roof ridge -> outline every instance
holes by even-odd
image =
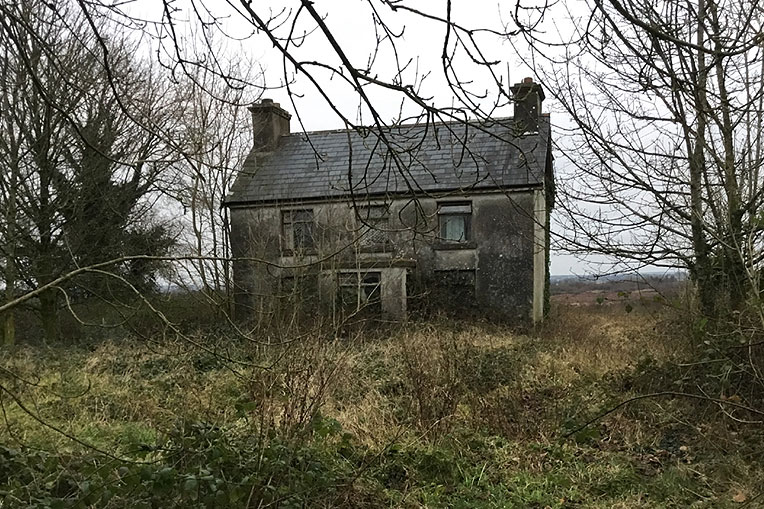
[[[423,123],[416,123],[402,124],[390,126],[385,126],[389,129],[395,129],[431,126],[435,127],[439,126],[472,124],[477,125],[495,124],[513,120],[515,117],[497,117],[484,120],[478,120],[474,119],[465,121],[450,121]],[[356,126],[356,127],[344,129],[326,129],[310,131],[302,131],[289,133],[281,136],[288,137],[302,135],[333,133],[339,133],[356,132],[360,129],[371,130],[375,128],[371,126]],[[549,113],[542,113],[541,116],[545,117],[549,117]]]

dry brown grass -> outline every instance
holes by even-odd
[[[737,429],[713,421],[710,414],[696,414],[709,422],[698,424],[682,400],[645,401],[626,407],[591,426],[591,434],[562,441],[560,436],[620,401],[663,382],[653,376],[669,363],[689,357],[693,347],[688,334],[655,308],[636,308],[628,314],[622,306],[559,307],[545,324],[530,332],[487,323],[448,321],[409,324],[384,336],[356,334],[352,337],[316,336],[265,350],[210,338],[207,346],[266,369],[231,364],[179,341],[149,344],[130,341],[101,343],[90,349],[21,349],[3,360],[2,366],[39,385],[9,385],[41,416],[84,439],[113,451],[128,451],[141,444],[157,442],[178,422],[199,421],[247,436],[269,433],[307,444],[315,438],[313,423],[336,419],[361,453],[363,469],[376,464],[387,465],[376,474],[384,485],[389,471],[422,475],[421,483],[400,489],[420,506],[428,506],[426,496],[441,496],[433,473],[457,461],[464,470],[448,482],[464,483],[463,489],[482,493],[480,482],[491,482],[505,495],[504,482],[514,486],[516,500],[533,501],[539,493],[574,493],[576,484],[596,487],[586,496],[592,507],[659,507],[630,486],[638,477],[647,484],[660,477],[670,501],[672,485],[698,487],[693,471],[701,472],[712,486],[708,491],[729,498],[742,489],[752,496],[750,479],[763,478],[760,468],[748,458],[761,450],[755,446],[727,461],[725,452],[740,450]],[[65,440],[43,430],[6,400],[8,424],[1,439],[11,443],[11,435],[30,443],[69,448]],[[691,453],[665,452],[667,440],[689,445]],[[705,447],[713,461],[689,463]],[[543,506],[564,507],[559,496],[548,496]],[[607,478],[609,496],[601,495],[596,486]],[[561,490],[557,482],[562,477],[573,488]],[[396,453],[386,453],[394,443]]]
[[[659,362],[671,361],[687,356],[691,349],[690,337],[670,324],[666,309],[651,307],[638,307],[627,313],[622,307],[602,307],[598,306],[580,307],[558,306],[552,316],[539,330],[538,336],[545,344],[544,352],[540,355],[539,365],[555,371],[569,380],[574,379],[583,373],[595,376],[601,376],[631,367],[636,363],[648,357]]]
[[[325,410],[366,443],[384,443],[405,434],[436,439],[457,427],[470,427],[509,437],[547,440],[559,436],[567,419],[579,420],[596,413],[620,396],[620,378],[643,362],[664,363],[686,357],[691,349],[690,338],[679,329],[666,326],[672,320],[658,307],[640,307],[628,313],[621,307],[578,307],[558,306],[546,324],[529,333],[521,333],[509,328],[489,324],[448,322],[412,325],[389,338],[365,344],[348,356],[342,375],[330,392]],[[617,413],[608,420],[607,433],[618,436],[621,444],[645,443],[653,425],[661,424],[655,419],[637,419]]]
[[[545,324],[529,334],[493,324],[448,321],[410,324],[385,338],[367,339],[360,335],[350,338],[314,337],[263,353],[253,361],[269,369],[236,367],[237,375],[221,360],[205,355],[181,342],[154,346],[133,342],[103,342],[89,353],[78,352],[79,359],[53,359],[41,373],[34,349],[22,350],[4,365],[22,377],[39,382],[37,386],[23,388],[23,395],[46,416],[68,413],[70,430],[86,424],[106,428],[112,423],[135,422],[165,430],[186,413],[210,423],[231,423],[242,417],[236,405],[247,404],[244,421],[282,430],[302,430],[318,412],[333,417],[367,445],[385,443],[405,434],[437,438],[457,426],[473,426],[506,436],[550,437],[559,432],[561,422],[579,407],[581,415],[603,403],[602,393],[586,395],[570,402],[579,387],[633,368],[645,355],[662,362],[684,354],[682,338],[668,340],[657,313],[639,308],[630,314],[616,307],[575,308],[560,306]],[[70,400],[59,397],[61,393],[79,393],[83,396]],[[248,351],[246,345],[236,350],[240,356]]]

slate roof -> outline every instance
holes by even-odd
[[[549,115],[542,115],[539,121],[539,132],[518,137],[512,135],[512,119],[500,119],[467,128],[462,124],[411,125],[393,128],[385,133],[394,148],[390,149],[373,132],[362,133],[352,130],[325,131],[293,134],[281,138],[278,149],[271,153],[250,153],[225,201],[226,205],[347,197],[352,193],[357,196],[422,194],[477,189],[536,186],[543,185],[547,165],[551,163]]]

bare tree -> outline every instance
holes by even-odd
[[[146,123],[167,125],[175,120],[169,96],[154,73],[131,56],[132,48],[125,38],[111,37],[108,72],[89,48],[95,41],[90,25],[68,10],[40,9],[28,2],[13,5],[3,4],[0,36],[4,50],[0,70],[5,81],[2,116],[4,127],[0,136],[0,161],[4,167],[0,177],[0,190],[4,204],[2,253],[5,264],[5,298],[12,299],[15,292],[44,287],[73,268],[129,254],[161,254],[170,244],[165,227],[151,221],[150,203],[147,199],[171,151]],[[46,338],[58,337],[58,314],[61,294],[73,288],[56,286],[38,294],[38,311]],[[153,273],[150,266],[137,260],[113,269],[139,286]],[[98,288],[97,277],[77,282],[79,294],[97,294],[110,288]],[[12,341],[12,318],[6,318],[6,341]]]
[[[176,78],[182,75],[193,77],[197,69],[219,77],[231,88],[241,89],[250,85],[265,89],[284,88],[288,94],[299,123],[304,123],[297,102],[307,88],[336,116],[337,124],[361,130],[379,139],[380,147],[391,151],[395,168],[415,191],[417,186],[407,173],[405,161],[394,154],[411,151],[410,145],[399,147],[389,136],[388,127],[404,120],[431,123],[437,121],[457,121],[468,127],[468,120],[490,118],[511,103],[510,78],[505,67],[506,51],[496,47],[502,40],[517,34],[519,29],[504,30],[498,22],[498,15],[484,22],[497,24],[496,28],[464,25],[457,19],[451,1],[435,9],[424,10],[401,0],[367,0],[361,3],[357,24],[364,27],[362,37],[347,41],[337,31],[336,14],[346,10],[346,6],[319,7],[309,0],[294,1],[275,9],[266,3],[255,5],[248,1],[211,2],[204,0],[189,0],[183,4],[161,1],[161,17],[151,18],[134,5],[95,1],[69,3],[90,24],[104,63],[108,65],[107,53],[99,44],[107,38],[92,20],[105,19],[143,35],[142,42]],[[271,72],[266,83],[251,74],[233,72],[215,42],[234,37],[251,46],[271,46],[282,62],[281,68]],[[406,37],[417,33],[425,25],[440,39],[430,45],[441,50],[432,62],[419,62],[417,52],[406,45]],[[382,112],[379,106],[383,104],[400,104],[397,116]],[[430,83],[448,91],[436,97]],[[314,48],[321,48],[320,57]]]
[[[46,5],[39,10],[52,20],[46,27],[56,27],[61,38],[79,42],[87,51],[92,67],[103,72],[104,95],[116,98],[112,106],[132,121],[145,135],[185,153],[192,191],[187,197],[194,215],[196,254],[219,255],[199,245],[208,233],[221,231],[211,224],[225,221],[211,212],[217,198],[207,198],[212,190],[201,192],[203,186],[225,184],[223,180],[209,179],[200,171],[205,167],[226,166],[231,161],[205,161],[199,154],[213,154],[203,146],[182,146],[184,138],[161,126],[119,91],[123,86],[115,56],[112,27],[133,31],[136,53],[149,50],[168,71],[174,83],[190,80],[199,90],[224,101],[237,102],[236,95],[249,88],[285,88],[299,123],[304,123],[297,103],[306,86],[321,99],[341,125],[359,130],[386,155],[392,170],[399,174],[413,195],[422,192],[408,170],[410,155],[421,140],[396,141],[390,137],[390,127],[405,120],[426,124],[447,120],[456,145],[468,139],[470,130],[481,128],[477,121],[494,116],[511,103],[510,77],[504,66],[505,57],[496,57],[499,42],[516,34],[517,30],[466,25],[458,17],[451,1],[432,9],[397,0],[368,0],[359,4],[363,17],[356,20],[365,26],[362,37],[348,41],[339,34],[333,14],[347,9],[343,6],[320,7],[307,0],[294,1],[276,10],[265,4],[237,1],[223,3],[195,0],[184,3],[161,1],[161,16],[153,19],[139,6],[101,1],[90,2],[74,1]],[[257,75],[228,66],[215,43],[221,37],[236,37],[249,45],[266,43],[281,59],[281,78],[270,77],[264,84]],[[1,27],[12,47],[25,47],[23,41],[42,42],[40,26],[19,22],[14,6],[2,3],[0,10]],[[426,24],[437,35],[440,54],[428,62],[421,61],[404,41]],[[39,69],[24,65],[42,102],[54,112],[68,112],[66,97],[44,92],[47,82]],[[152,163],[136,166],[137,161],[159,161],[154,153],[145,159],[122,156],[128,168],[141,168],[142,173],[157,166]],[[66,53],[42,51],[55,70],[66,69]],[[214,280],[228,269],[216,275],[217,265],[201,262],[196,266],[204,278]],[[399,104],[398,114],[383,113],[379,106],[382,102]],[[450,92],[435,98],[430,82],[438,82]],[[139,103],[156,110],[154,99]],[[323,48],[321,58],[311,48]],[[199,204],[204,203],[204,215],[199,215]],[[228,85],[220,88],[213,77]],[[424,129],[423,136],[432,135],[432,130]],[[131,139],[142,139],[136,130]],[[39,294],[41,302],[52,298]],[[355,98],[348,107],[347,97]],[[84,134],[75,130],[72,137]]]
[[[15,76],[12,68],[8,65],[10,55],[9,46],[4,46],[0,79],[4,91],[1,98],[0,109],[4,114],[0,113],[2,117],[2,129],[5,134],[0,137],[0,164],[6,177],[0,179],[0,195],[3,199],[3,216],[0,222],[0,235],[5,241],[6,246],[3,252],[3,279],[6,301],[14,300],[16,285],[16,215],[17,192],[21,167],[21,134],[14,129],[14,118],[7,113],[12,112],[11,103],[12,97],[16,96],[21,86],[20,80]],[[9,310],[2,318],[2,335],[4,343],[12,345],[15,341],[15,323],[13,311]]]
[[[196,67],[190,70],[190,74],[179,78],[183,98],[182,135],[178,141],[183,157],[175,164],[179,179],[175,191],[175,198],[182,207],[184,213],[181,222],[185,231],[181,241],[183,254],[198,257],[184,268],[193,285],[200,284],[203,297],[212,306],[230,313],[231,299],[231,273],[229,245],[230,227],[226,208],[221,205],[251,146],[250,115],[245,107],[255,99],[252,87],[231,87],[218,75],[205,68]],[[245,57],[229,62],[226,74],[244,77],[243,82],[254,83],[257,79],[252,76],[258,67]]]
[[[686,267],[696,284],[701,307],[708,315],[739,306],[749,294],[760,268],[762,232],[760,217],[764,186],[761,179],[764,78],[760,40],[761,7],[755,2],[665,0],[658,3],[641,0],[596,0],[589,3],[585,17],[570,16],[572,28],[545,39],[527,31],[526,38],[532,52],[529,60],[573,122],[573,130],[563,146],[569,172],[560,179],[562,240],[568,249],[583,253],[599,252],[631,262],[631,266]]]

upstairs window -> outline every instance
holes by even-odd
[[[377,247],[386,245],[389,239],[388,235],[389,223],[389,208],[385,205],[375,205],[357,208],[357,218],[359,222],[358,235],[360,246],[366,248]]]
[[[301,210],[294,210],[282,211],[282,235],[284,248],[289,251],[303,251],[315,249],[315,227],[313,209],[303,209]]]
[[[449,202],[438,204],[438,211],[439,240],[452,243],[464,243],[471,240],[471,227],[472,205],[468,202]]]

